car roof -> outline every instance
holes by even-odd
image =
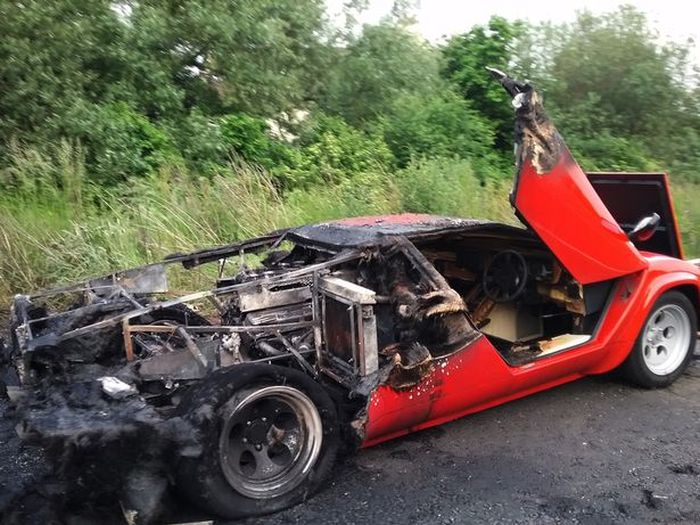
[[[412,241],[420,239],[429,240],[449,235],[458,236],[462,233],[504,234],[530,240],[537,240],[531,231],[524,228],[491,221],[424,214],[404,213],[405,214],[357,217],[301,226],[272,232],[267,235],[232,244],[207,248],[189,253],[174,253],[167,256],[162,262],[180,262],[187,268],[239,254],[243,250],[253,252],[272,246],[277,246],[281,240],[289,240],[303,246],[335,252],[339,252],[345,249],[379,246],[391,241],[392,237],[402,236]]]
[[[411,240],[451,232],[470,231],[479,229],[504,228],[525,232],[524,229],[486,220],[461,218],[424,214],[405,213],[394,215],[370,216],[357,217],[301,226],[290,229],[286,236],[299,243],[338,249],[360,246],[382,244],[388,237],[403,236]]]

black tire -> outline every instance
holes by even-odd
[[[637,385],[648,389],[666,387],[672,384],[685,370],[691,361],[696,343],[697,325],[697,315],[694,307],[690,300],[683,294],[677,291],[670,291],[662,295],[654,304],[645,320],[634,346],[626,360],[621,366],[620,370],[625,378]],[[670,306],[678,308],[678,312],[684,312],[689,324],[690,340],[685,349],[685,355],[679,356],[677,365],[665,373],[656,373],[651,369],[644,356],[647,339],[647,328],[651,320],[665,308]]]
[[[199,457],[182,457],[178,467],[176,483],[178,490],[198,507],[226,519],[236,519],[273,513],[304,501],[318,490],[331,471],[340,445],[340,434],[336,407],[326,391],[315,381],[303,373],[292,369],[263,364],[242,364],[225,369],[218,370],[188,392],[180,405],[179,413],[194,425],[202,449]],[[241,395],[274,385],[284,385],[303,393],[316,407],[322,426],[322,437],[320,449],[312,466],[308,469],[299,483],[284,493],[271,498],[246,496],[235,489],[227,479],[223,469],[219,451],[220,437],[226,424],[226,407],[231,407]]]

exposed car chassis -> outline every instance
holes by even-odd
[[[431,370],[433,357],[458,350],[480,335],[467,320],[465,304],[443,277],[401,232],[426,240],[450,231],[512,231],[527,235],[523,230],[485,222],[406,215],[406,226],[375,220],[375,231],[367,238],[367,228],[334,231],[331,224],[282,231],[233,245],[168,257],[163,261],[33,295],[16,295],[11,312],[13,343],[7,353],[18,375],[18,386],[9,388],[24,413],[20,432],[28,440],[38,440],[52,452],[69,494],[75,491],[85,498],[84,487],[75,486],[69,479],[86,466],[113,464],[103,490],[120,492],[121,503],[146,522],[158,513],[147,505],[166,489],[163,481],[173,476],[172,464],[164,460],[172,453],[198,455],[201,448],[195,427],[178,410],[183,394],[218,370],[257,364],[275,364],[305,372],[340,400],[341,441],[353,447],[363,444],[369,396],[382,383],[401,389],[416,384]],[[167,299],[167,270],[174,265],[192,269],[203,264],[218,265],[217,288]],[[396,311],[407,331],[379,354],[377,330],[388,330],[386,318],[377,323],[376,305]],[[415,327],[428,322],[442,328],[425,329],[436,356],[416,340]],[[149,478],[152,496],[144,503],[132,480]],[[239,272],[231,279],[224,275],[229,260],[237,259]],[[268,255],[256,269],[249,269],[246,261]],[[356,283],[372,279],[372,290]],[[341,245],[325,244],[340,235]],[[280,250],[279,245],[294,245],[291,251]],[[307,233],[320,232],[320,241]],[[49,304],[62,306],[51,312]]]
[[[242,281],[167,300],[152,299],[167,292],[166,266],[178,263],[187,268],[216,261],[220,268],[219,282],[225,281],[222,271],[229,257],[241,258],[273,249],[284,241],[302,240],[291,230],[221,248],[170,257],[159,263],[146,265],[82,283],[29,296],[17,295],[12,307],[12,321],[16,350],[12,358],[22,384],[31,385],[42,380],[41,364],[55,366],[55,354],[78,367],[87,361],[69,353],[84,351],[88,354],[95,350],[83,348],[83,338],[91,345],[97,333],[111,334],[119,329],[126,363],[138,361],[137,374],[142,381],[168,379],[185,381],[199,379],[217,369],[245,362],[272,362],[283,359],[295,361],[300,368],[314,375],[323,372],[348,388],[366,393],[369,382],[365,380],[380,371],[376,339],[377,321],[371,306],[378,302],[389,303],[393,299],[340,278],[344,267],[382,258],[402,257],[421,275],[420,284],[429,288],[421,299],[430,305],[412,315],[430,317],[451,308],[456,312],[465,311],[461,298],[454,295],[447,281],[407,239],[399,236],[386,237],[382,242],[338,251],[319,251],[314,254],[326,260],[280,273],[273,273],[275,266],[269,268],[271,274],[258,278],[255,270],[250,277],[244,269],[235,279]],[[352,312],[349,317],[351,357],[344,361],[329,351],[323,328],[328,325],[327,303],[332,300],[344,304]],[[177,305],[196,305],[205,301],[225,320],[230,320],[232,307],[243,313],[275,310],[267,317],[259,316],[245,324],[233,323],[209,324],[193,309],[180,309]],[[169,351],[175,349],[162,339],[178,335],[181,348],[177,351],[149,356],[147,350],[136,351],[134,339],[146,334],[157,336]],[[59,296],[82,295],[79,305],[62,311],[37,315],[35,303]],[[425,236],[438,235],[447,229],[463,228],[468,222],[482,228],[489,223],[441,218],[442,224],[429,224]],[[241,334],[250,337],[263,356],[252,359],[242,351]],[[460,344],[475,336],[475,331],[466,330]],[[165,318],[158,323],[143,322],[154,315]],[[185,314],[184,323],[169,317]],[[291,307],[303,305],[303,311],[292,311]],[[50,376],[55,379],[57,370],[53,369]],[[109,354],[103,360],[117,357]],[[106,365],[104,372],[114,370]]]

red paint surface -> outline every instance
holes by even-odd
[[[582,284],[617,279],[609,304],[592,339],[585,344],[517,367],[509,366],[484,335],[451,356],[436,359],[434,368],[417,386],[399,391],[384,384],[372,393],[369,401],[363,446],[369,446],[476,412],[588,375],[607,372],[619,366],[627,357],[654,303],[665,291],[680,286],[688,286],[697,302],[700,288],[700,270],[690,263],[669,257],[639,252],[632,244],[605,206],[579,166],[566,148],[556,166],[548,173],[539,175],[528,158],[524,161],[518,177],[514,203],[520,213],[574,278]],[[396,216],[348,219],[345,224],[366,225],[382,221],[400,223],[423,222],[427,216],[408,214]]]
[[[586,284],[611,279],[641,270],[646,267],[646,262],[629,240],[596,193],[585,174],[571,156],[570,151],[565,150],[554,168],[549,173],[539,174],[529,160],[524,161],[519,174],[515,200],[516,208],[574,278],[582,284]]]
[[[335,224],[341,224],[351,226],[369,226],[375,224],[410,224],[433,223],[436,219],[436,215],[411,213],[402,213],[402,214],[367,216],[349,218],[332,221]]]

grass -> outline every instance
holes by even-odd
[[[233,164],[214,178],[200,178],[175,166],[160,171],[157,175],[134,181],[129,186],[107,189],[91,186],[86,180],[80,149],[65,144],[57,161],[51,164],[24,151],[12,169],[2,173],[1,185],[12,190],[0,195],[0,304],[5,305],[14,293],[31,291],[156,260],[170,253],[226,243],[268,232],[277,228],[346,216],[413,211],[516,222],[507,200],[510,183],[481,183],[467,161],[439,160],[416,163],[397,173],[370,173],[357,175],[333,186],[313,187],[280,195],[265,171],[241,164]],[[700,210],[694,204],[700,200],[700,186],[684,184],[673,188],[687,255],[700,253]],[[208,285],[212,282],[188,282],[184,276],[172,285],[181,289]]]
[[[672,179],[671,184],[671,190],[674,202],[675,209],[679,224],[685,255],[687,259],[700,257],[700,185],[686,182],[675,184]]]
[[[327,203],[347,203],[343,190],[337,188],[321,189],[283,199],[264,173],[247,167],[233,166],[229,171],[211,179],[197,180],[174,169],[161,172],[156,176],[138,181],[126,188],[107,190],[87,186],[81,189],[79,201],[64,193],[47,193],[41,189],[0,200],[0,295],[5,301],[13,293],[41,288],[159,259],[169,253],[227,243],[307,220],[341,215],[347,211],[347,205],[331,209]],[[361,213],[391,207],[376,199],[367,205],[357,207]]]

